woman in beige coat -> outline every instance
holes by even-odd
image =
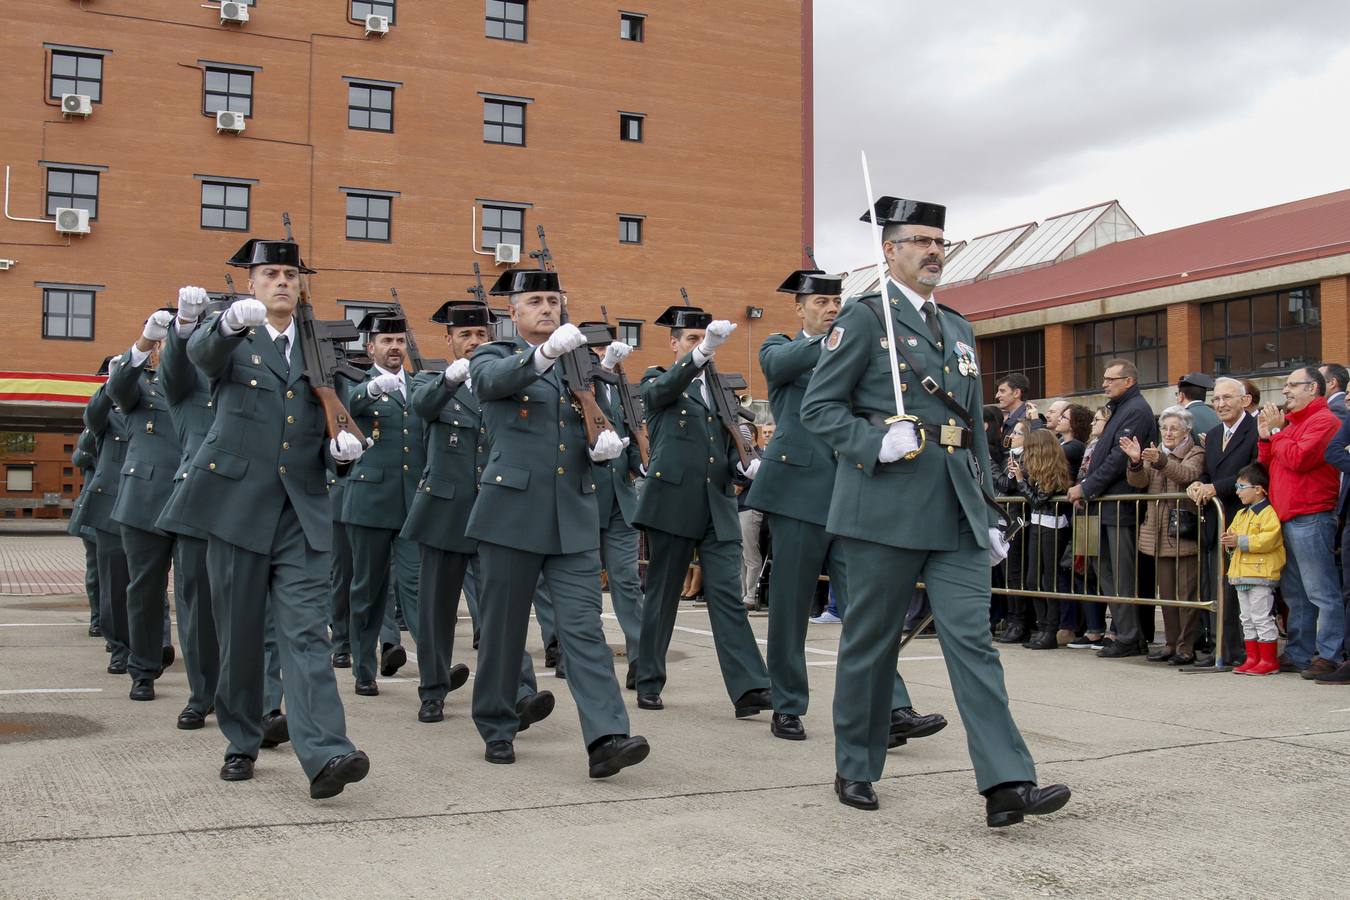
[[[1152,446],[1143,449],[1135,437],[1120,438],[1120,446],[1128,458],[1127,479],[1131,486],[1147,489],[1148,494],[1185,493],[1187,486],[1201,478],[1205,463],[1204,449],[1191,439],[1192,415],[1181,406],[1171,406],[1160,415],[1162,449]],[[1177,537],[1169,525],[1174,509],[1193,522],[1198,513],[1196,505],[1188,499],[1149,502],[1138,535],[1138,552],[1154,557],[1158,599],[1194,601],[1198,598],[1198,546],[1195,537]],[[1163,606],[1165,646],[1147,657],[1153,661],[1165,661],[1175,667],[1194,663],[1194,640],[1198,622],[1198,609]]]

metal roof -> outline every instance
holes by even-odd
[[[939,286],[974,280],[983,274],[1003,256],[1009,249],[1014,247],[1035,228],[1035,223],[1030,223],[973,239],[963,250],[947,263]]]

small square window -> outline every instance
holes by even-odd
[[[492,311],[496,319],[495,330],[495,340],[502,341],[509,341],[515,339],[517,332],[514,321],[510,317],[510,309],[497,309]]]
[[[396,0],[352,0],[351,7],[351,19],[360,21],[364,21],[369,15],[379,15],[387,17],[388,21],[391,26],[395,24],[395,18]]]
[[[209,67],[204,70],[204,112],[209,115],[222,111],[238,112],[247,118],[252,117],[253,71]]]
[[[6,490],[11,492],[31,493],[34,489],[34,483],[33,474],[35,469],[31,466],[8,466],[6,470]]]
[[[202,228],[244,231],[249,230],[250,185],[207,181],[202,181],[200,224]]]
[[[393,132],[393,118],[394,88],[385,86],[351,83],[349,87],[349,129]]]
[[[524,209],[516,207],[508,207],[489,205],[484,205],[482,209],[480,242],[482,249],[492,250],[499,242],[523,246],[524,222]]]
[[[392,213],[392,197],[349,192],[346,197],[347,212],[346,225],[346,237],[350,240],[362,240],[386,242],[390,241]]]
[[[484,112],[483,139],[485,143],[492,143],[525,146],[525,104],[484,99]]]
[[[52,339],[94,340],[94,291],[74,289],[50,289],[43,290],[43,338]]]
[[[526,2],[511,2],[511,0],[486,0],[485,33],[486,37],[518,42],[526,42]]]
[[[63,94],[70,93],[87,95],[95,103],[101,102],[101,92],[103,76],[103,57],[98,54],[85,54],[69,51],[53,50],[51,56],[51,69],[49,87],[49,96],[53,99],[60,99]]]
[[[638,348],[641,343],[641,321],[625,320],[620,319],[618,323],[618,339],[623,342],[634,348]]]
[[[99,173],[55,168],[47,168],[47,216],[55,216],[57,208],[72,208],[89,210],[91,221],[97,220],[99,183]]]
[[[643,115],[620,113],[620,139],[626,141],[639,142],[643,141],[643,129],[644,119]]]
[[[644,16],[634,14],[620,13],[621,23],[620,34],[621,40],[640,42],[644,41]]]
[[[619,216],[619,243],[638,244],[642,242],[642,218],[634,216]]]

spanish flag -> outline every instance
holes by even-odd
[[[58,402],[85,405],[105,380],[107,376],[73,374],[0,371],[0,402]]]

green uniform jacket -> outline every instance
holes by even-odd
[[[477,500],[470,515],[467,532],[473,538],[535,554],[548,555],[572,554],[599,549],[599,524],[594,480],[582,416],[563,387],[559,363],[541,375],[533,369],[533,347],[518,336],[514,342],[497,342],[480,345],[471,359],[471,380],[480,403],[490,449]]]
[[[367,372],[366,381],[353,385],[348,394],[348,408],[358,426],[374,442],[350,470],[338,520],[342,523],[397,531],[404,527],[426,460],[422,418],[411,408],[411,377],[405,375],[409,396],[406,400],[397,392],[383,394],[377,399],[370,399],[367,386],[381,371],[372,366]]]
[[[82,488],[73,505],[71,516],[66,533],[93,539],[93,532],[84,523],[88,494],[88,487],[93,477],[98,455],[97,440],[91,430],[85,427],[78,437],[75,450],[72,455],[72,465],[82,471]]]
[[[118,493],[122,465],[126,458],[128,442],[128,427],[126,417],[115,407],[105,382],[91,398],[84,412],[84,423],[98,442],[97,460],[93,478],[83,488],[89,495],[84,512],[83,526],[115,534],[120,533],[120,527],[111,519]]]
[[[254,553],[268,554],[286,499],[291,502],[310,548],[324,553],[332,549],[332,511],[328,487],[334,482],[323,408],[303,377],[304,346],[298,341],[291,351],[289,371],[263,325],[231,336],[223,331],[219,314],[197,329],[188,341],[188,356],[209,380],[216,403],[216,417],[191,463],[186,486],[174,494],[171,515],[189,526]]]
[[[487,460],[488,445],[478,400],[466,384],[447,385],[442,373],[422,372],[411,381],[412,410],[426,423],[426,463],[400,537],[446,551],[470,554],[476,552],[477,542],[466,535],[469,516],[478,492],[478,481]]]
[[[968,522],[978,545],[988,547],[988,530],[998,519],[982,498],[976,472],[992,497],[987,440],[982,424],[982,400],[979,370],[972,363],[962,375],[959,364],[963,355],[973,363],[975,341],[970,323],[952,309],[939,307],[944,349],[937,348],[920,313],[894,284],[888,283],[895,337],[927,375],[969,412],[975,424],[973,449],[950,450],[930,438],[918,458],[881,465],[877,460],[887,428],[882,421],[896,413],[884,324],[874,310],[880,299],[876,294],[847,303],[834,325],[802,403],[801,422],[839,452],[839,462],[826,526],[829,533],[906,549],[955,551],[962,517]],[[906,365],[901,372],[906,413],[929,425],[964,425],[952,410],[924,389]]]
[[[704,404],[699,388],[690,384],[701,370],[694,362],[692,352],[683,357],[669,372],[656,366],[646,371],[640,386],[647,414],[651,450],[648,479],[641,495],[634,524],[691,539],[703,539],[711,519],[718,541],[739,541],[741,536],[733,478],[738,457],[715,412]]]
[[[157,373],[147,367],[149,354],[139,367],[131,363],[131,351],[123,353],[121,365],[114,368],[107,383],[108,391],[127,417],[130,433],[129,448],[122,468],[118,498],[112,515],[114,521],[145,531],[163,534],[156,523],[172,492],[174,474],[180,462],[181,448],[170,417],[168,400]]]
[[[169,403],[169,411],[181,450],[174,478],[174,493],[178,492],[186,481],[192,461],[214,421],[215,407],[208,381],[187,356],[187,338],[178,336],[176,325],[172,326],[160,353],[159,368],[160,382]],[[208,534],[203,530],[190,526],[169,514],[174,505],[171,498],[157,521],[157,526],[165,531],[205,540]]]
[[[761,347],[759,359],[768,384],[769,399],[775,425],[774,434],[764,452],[759,470],[746,499],[746,504],[752,508],[824,526],[834,485],[837,454],[824,440],[804,427],[801,421],[801,403],[821,354],[821,337],[808,337],[801,331],[795,339],[781,333],[769,336]]]
[[[637,497],[633,479],[641,475],[641,456],[626,419],[619,398],[620,386],[597,383],[595,387],[597,400],[620,438],[630,438],[630,442],[623,454],[613,460],[592,464],[594,480],[597,486],[597,498],[599,521],[606,527],[611,520],[616,502],[624,522],[633,526],[637,511]],[[605,399],[606,388],[609,393],[609,403]]]

